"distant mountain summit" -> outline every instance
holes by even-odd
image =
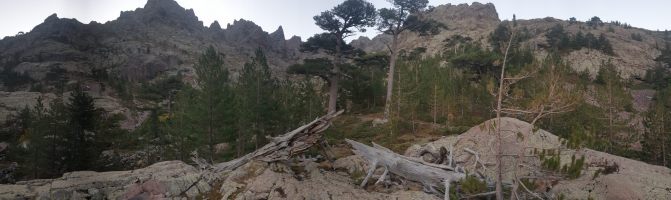
[[[166,72],[190,71],[196,57],[202,50],[211,45],[226,55],[228,67],[235,69],[240,68],[258,47],[267,53],[275,71],[280,72],[288,65],[298,60],[298,48],[300,40],[285,40],[282,27],[270,34],[249,20],[237,20],[223,29],[216,21],[207,29],[191,9],[185,9],[173,0],[149,0],[145,6],[132,11],[122,11],[118,19],[102,24],[95,22],[84,24],[74,19],[59,18],[56,14],[47,17],[43,23],[38,25],[31,31],[22,35],[7,37],[0,41],[0,68],[7,71],[12,71],[29,76],[36,82],[44,82],[48,84],[51,80],[45,80],[46,74],[52,71],[57,71],[65,73],[69,80],[79,80],[91,78],[93,71],[104,71],[118,75],[122,78],[130,80],[150,80]],[[14,88],[5,88],[1,90],[14,90]],[[15,88],[20,90],[25,88]]]
[[[18,91],[44,93],[55,93],[77,82],[108,89],[113,87],[101,79],[116,79],[135,83],[152,81],[162,77],[180,74],[184,82],[194,83],[193,67],[200,53],[210,45],[225,55],[225,61],[233,76],[253,54],[260,47],[266,54],[274,76],[284,77],[286,67],[310,56],[300,52],[301,37],[293,36],[287,41],[282,26],[270,34],[251,21],[240,19],[224,26],[215,21],[206,28],[191,9],[185,9],[173,0],[148,0],[145,6],[131,11],[121,11],[118,19],[103,24],[96,22],[85,24],[73,19],[60,18],[55,14],[49,16],[40,24],[34,27],[32,31],[0,40],[0,78],[0,91],[11,92]],[[661,35],[648,30],[619,26],[608,23],[590,29],[585,22],[571,22],[550,18],[517,21],[518,27],[523,30],[526,38],[522,45],[533,50],[534,54],[539,58],[549,53],[546,35],[553,26],[561,25],[569,35],[581,32],[598,36],[602,35],[612,43],[613,55],[587,49],[571,50],[563,58],[577,71],[586,71],[595,76],[602,62],[611,61],[624,78],[644,76],[645,72],[656,64],[654,60],[660,53],[658,46],[665,43]],[[447,29],[434,36],[423,36],[406,31],[400,38],[399,45],[404,51],[422,50],[423,55],[436,55],[456,50],[460,47],[448,45],[456,39],[475,42],[485,47],[490,47],[490,36],[502,22],[493,4],[472,3],[455,5],[450,4],[434,7],[425,12],[426,16],[446,25]],[[386,52],[389,36],[381,34],[371,39],[365,38],[356,39],[350,44],[369,52]],[[0,105],[0,117],[7,110],[16,110],[24,105]],[[115,99],[118,91],[111,91],[98,95]]]
[[[206,28],[191,9],[185,9],[173,0],[149,0],[145,6],[131,11],[122,11],[117,19],[103,24],[96,22],[85,24],[73,19],[59,18],[57,14],[50,15],[40,24],[27,33],[3,38],[0,42],[0,77],[10,77],[0,79],[0,91],[8,92],[1,95],[8,101],[0,102],[0,121],[4,121],[5,116],[33,102],[41,94],[51,94],[69,90],[74,84],[81,84],[92,89],[92,93],[99,101],[99,105],[114,113],[124,113],[129,118],[134,118],[134,114],[120,104],[119,92],[109,80],[119,80],[129,83],[149,82],[162,78],[179,74],[185,83],[195,83],[193,68],[199,56],[208,46],[212,46],[225,56],[225,64],[234,77],[259,47],[264,51],[274,76],[284,76],[286,67],[299,61],[303,56],[298,50],[301,43],[300,37],[295,36],[286,41],[282,26],[270,34],[253,22],[241,19],[223,27],[216,21]]]
[[[655,58],[660,55],[659,46],[665,42],[661,33],[610,22],[601,22],[599,26],[592,27],[585,22],[578,21],[572,22],[548,17],[541,19],[517,20],[518,36],[522,35],[525,39],[523,46],[532,49],[539,58],[549,53],[549,47],[546,36],[550,29],[558,25],[562,26],[568,35],[574,35],[580,32],[585,35],[590,33],[596,37],[602,35],[611,42],[614,54],[610,55],[597,51],[591,51],[586,48],[571,51],[563,58],[578,72],[586,71],[595,76],[602,62],[611,61],[620,73],[623,78],[638,77],[644,77],[647,70],[656,65]],[[418,48],[424,48],[425,55],[435,55],[454,50],[459,47],[451,47],[447,44],[456,39],[463,39],[476,42],[486,47],[490,47],[490,36],[497,28],[501,22],[494,5],[490,3],[484,4],[475,2],[471,4],[441,5],[428,10],[426,16],[446,25],[448,30],[443,30],[440,34],[432,36],[421,36],[415,33],[405,32],[400,38],[399,46],[406,51],[411,51]],[[352,45],[370,52],[386,52],[388,44],[391,38],[387,35],[381,34],[371,39],[363,37],[352,41]],[[641,36],[640,40],[635,39],[631,36]]]

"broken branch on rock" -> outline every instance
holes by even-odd
[[[347,139],[346,140],[352,147],[354,153],[361,156],[370,163],[369,173],[363,183],[362,181],[362,186],[365,186],[365,182],[369,175],[371,175],[377,166],[385,167],[390,173],[397,175],[406,179],[421,183],[425,188],[436,193],[436,188],[440,188],[448,186],[452,182],[458,181],[466,177],[465,173],[457,172],[446,168],[449,167],[421,161],[397,154],[390,150],[379,145],[373,144],[373,147],[365,145],[361,143]],[[444,195],[449,199],[449,187],[444,189],[447,191]]]
[[[258,160],[266,162],[272,162],[284,160],[289,160],[292,156],[297,155],[303,152],[314,145],[320,142],[324,131],[330,127],[332,119],[344,112],[342,110],[338,112],[328,114],[285,134],[275,137],[270,140],[271,142],[249,154],[231,161],[217,164],[214,166],[215,172],[219,172],[229,170],[233,170],[252,160]]]

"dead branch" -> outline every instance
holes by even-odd
[[[439,193],[435,188],[445,188],[445,198],[449,200],[449,187],[450,183],[463,179],[466,175],[464,173],[446,169],[452,167],[446,166],[442,166],[437,164],[424,162],[416,159],[397,154],[386,148],[376,144],[371,147],[358,142],[347,139],[346,140],[352,147],[354,153],[361,156],[370,163],[370,167],[368,173],[361,186],[365,186],[367,179],[371,176],[373,171],[379,166],[384,167],[391,173],[399,176],[405,179],[422,183],[426,190],[436,194]]]
[[[213,167],[215,172],[219,172],[229,170],[233,170],[243,165],[252,160],[258,160],[266,162],[272,162],[284,160],[288,160],[295,155],[301,154],[303,152],[314,145],[319,143],[323,135],[322,133],[331,125],[332,119],[344,112],[342,111],[331,113],[316,119],[315,120],[292,131],[282,135],[272,138],[268,144],[244,156],[231,161],[217,164]]]

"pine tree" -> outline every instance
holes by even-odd
[[[275,125],[279,116],[277,98],[275,92],[278,88],[275,80],[271,77],[271,73],[265,56],[261,49],[257,49],[255,55],[250,62],[246,63],[241,71],[237,86],[238,112],[239,125],[238,142],[238,152],[244,150],[244,143],[249,136],[254,136],[255,149],[264,144],[266,135],[278,131]]]
[[[196,74],[198,77],[198,85],[200,89],[198,97],[199,111],[200,116],[198,122],[203,125],[199,127],[204,129],[205,136],[207,143],[209,160],[213,163],[215,151],[214,146],[223,139],[230,140],[233,132],[232,122],[233,118],[233,96],[228,81],[228,71],[224,66],[223,56],[218,53],[211,45],[200,57],[195,67]]]
[[[613,148],[616,145],[622,140],[616,135],[627,126],[620,121],[619,121],[617,116],[619,112],[628,110],[631,111],[631,96],[625,89],[625,84],[621,79],[618,72],[615,68],[611,61],[604,61],[600,67],[599,71],[596,77],[595,83],[597,83],[597,99],[601,107],[605,111],[604,116],[607,126],[606,135],[601,135],[601,137],[606,139],[609,143],[604,147],[603,151],[610,152]]]
[[[428,0],[392,0],[391,2],[394,8],[383,8],[378,11],[380,18],[378,25],[378,29],[384,33],[392,36],[390,51],[389,66],[389,71],[387,77],[387,90],[386,95],[384,115],[383,119],[386,120],[389,118],[389,114],[391,107],[391,99],[393,91],[394,76],[396,63],[399,55],[399,49],[398,45],[399,35],[404,32],[409,31],[417,32],[421,35],[426,34],[437,34],[440,28],[446,27],[445,26],[433,20],[428,20],[421,17],[420,14],[428,5]]]
[[[671,103],[670,98],[671,88],[666,88],[655,95],[655,101],[648,110],[644,122],[646,129],[642,142],[643,151],[645,154],[645,159],[649,162],[664,166],[670,166],[671,164],[668,160],[671,155],[668,148],[671,147],[671,120],[669,114]]]
[[[68,109],[61,99],[61,96],[51,101],[49,105],[49,110],[47,111],[48,131],[44,133],[45,143],[44,148],[46,152],[46,159],[45,163],[46,173],[45,177],[56,177],[62,175],[66,168],[63,158],[65,158],[67,154],[66,150],[67,146],[63,145],[67,142],[64,138],[70,133],[68,125],[69,117]]]
[[[94,143],[96,135],[95,129],[97,121],[100,120],[100,111],[94,107],[94,99],[87,93],[83,91],[80,87],[76,87],[69,98],[69,102],[66,106],[68,111],[69,117],[68,125],[69,129],[69,133],[65,137],[67,144],[67,149],[65,161],[68,171],[73,171],[90,169],[92,163],[98,154],[94,150]]]
[[[352,35],[357,30],[365,33],[365,27],[373,26],[375,23],[376,11],[372,3],[362,0],[347,0],[330,10],[322,12],[321,14],[313,17],[317,26],[318,26],[332,36],[328,41],[332,41],[335,43],[326,48],[333,49],[333,57],[332,68],[329,70],[331,74],[327,77],[329,84],[329,94],[328,113],[335,113],[340,81],[342,74],[340,69],[342,64],[344,64],[343,57],[343,46],[346,45],[344,41],[345,38]]]
[[[174,155],[174,159],[178,159],[184,161],[188,161],[190,153],[198,148],[200,144],[204,143],[206,137],[203,137],[206,133],[200,125],[204,124],[198,118],[203,115],[199,107],[201,107],[198,96],[199,95],[198,91],[190,86],[185,86],[177,93],[173,113],[170,117],[168,125],[168,132],[172,137],[171,143],[175,146]]]
[[[37,102],[32,110],[33,115],[33,119],[30,126],[30,142],[29,149],[31,158],[30,162],[32,166],[31,169],[33,178],[40,178],[44,170],[43,168],[44,164],[43,160],[45,151],[44,147],[45,141],[45,133],[48,129],[48,119],[46,111],[47,111],[44,105],[42,97],[41,96],[37,98]]]

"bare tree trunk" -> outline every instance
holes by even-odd
[[[345,139],[351,145],[354,153],[364,158],[369,164],[368,172],[361,184],[363,188],[372,176],[376,168],[381,167],[385,169],[385,173],[389,172],[409,180],[419,182],[427,189],[433,193],[440,194],[440,192],[434,188],[444,188],[444,199],[449,199],[449,186],[451,182],[458,181],[466,177],[465,173],[456,171],[449,166],[439,164],[427,163],[420,160],[400,155],[382,146],[373,143],[373,147],[351,140]],[[382,175],[377,182],[381,182],[386,178]]]
[[[392,40],[391,55],[390,59],[387,86],[384,115],[384,120],[388,120],[389,119],[391,103],[392,94],[394,79],[394,74],[396,62],[398,56],[397,43],[398,34],[393,34]]]
[[[331,76],[329,76],[329,81],[330,85],[329,90],[329,96],[328,113],[335,113],[336,111],[337,98],[338,94],[339,86],[340,75],[341,53],[341,35],[337,35],[336,45],[335,60]]]
[[[496,126],[497,148],[496,159],[497,172],[496,173],[496,200],[504,200],[503,194],[502,179],[502,155],[503,151],[502,147],[501,124],[501,120],[502,100],[504,87],[505,77],[505,70],[508,53],[514,37],[515,32],[513,32],[507,45],[501,70],[497,100],[497,104],[496,117],[497,121]]]
[[[609,125],[610,136],[614,135],[613,134],[613,108],[612,89],[612,83],[610,79],[613,77],[609,77],[608,84],[608,101]]]
[[[437,121],[437,112],[438,108],[437,103],[437,85],[434,79],[434,96],[433,101],[434,99],[433,112],[433,121],[432,130],[435,130]]]
[[[661,125],[662,123],[662,128],[660,133],[663,133],[661,134],[662,146],[662,154],[663,166],[667,166],[666,157],[665,147],[667,142],[667,135],[665,129],[665,116],[666,115],[662,114]]]
[[[213,161],[214,153],[214,148],[213,141],[214,143],[213,128],[213,114],[214,110],[213,109],[212,96],[210,93],[209,98],[209,114],[208,126],[209,144],[210,154],[209,159],[210,157],[210,163],[214,162]]]
[[[259,125],[261,122],[259,115],[261,114],[257,111],[255,112],[254,125],[254,131],[256,132],[255,149],[258,149],[259,145],[262,143],[263,135],[261,132],[264,128]],[[256,107],[260,106],[260,90],[261,78],[259,74],[256,74]],[[254,73],[259,73],[257,72],[256,72]]]
[[[332,75],[329,79],[329,98],[328,109],[328,113],[331,113],[336,111],[336,107],[338,91],[339,77],[336,75]],[[339,69],[335,69],[339,67],[334,67],[334,71],[339,71]]]

